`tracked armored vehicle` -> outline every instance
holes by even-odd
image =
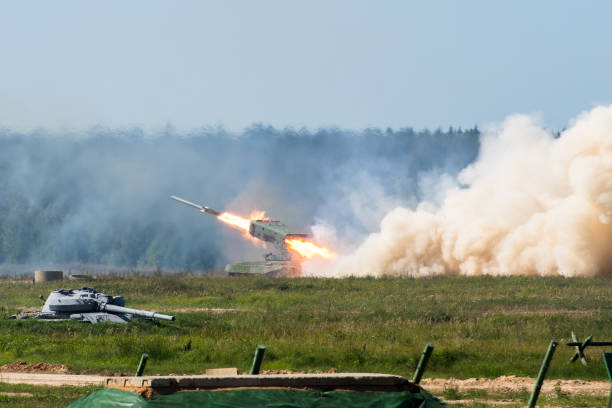
[[[41,312],[28,313],[20,313],[10,317],[16,319],[24,319],[31,318],[49,321],[74,320],[93,323],[103,322],[124,323],[130,322],[134,316],[150,319],[175,320],[174,316],[165,315],[149,311],[123,307],[125,303],[122,296],[112,296],[101,293],[92,288],[84,287],[76,290],[70,289],[60,289],[53,291],[45,301]]]

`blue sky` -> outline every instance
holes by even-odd
[[[612,1],[587,1],[249,1],[103,1],[0,1],[0,126],[21,129],[37,128],[68,129],[97,125],[157,129],[170,123],[179,130],[219,124],[236,131],[256,122],[297,128],[331,126],[359,129],[369,126],[431,128],[451,126],[469,127],[497,121],[512,113],[541,113],[546,126],[559,129],[580,112],[612,101]]]

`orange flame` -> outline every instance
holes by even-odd
[[[305,258],[310,259],[318,256],[328,259],[336,258],[336,254],[326,248],[318,246],[312,242],[298,239],[292,239],[286,238],[284,241],[288,248]],[[251,220],[265,220],[265,211],[253,211],[248,219],[228,212],[221,213],[217,218],[228,225],[245,232],[244,236],[257,243],[263,243],[249,234]]]
[[[248,233],[249,232],[251,220],[260,220],[265,219],[265,211],[258,211],[256,210],[251,213],[248,219],[228,212],[224,212],[220,214],[217,218],[221,221],[233,227],[241,230]]]
[[[327,248],[321,247],[311,242],[298,239],[292,239],[286,238],[284,242],[288,245],[288,247],[298,253],[305,258],[310,259],[316,256],[320,256],[326,259],[331,259],[336,257],[336,254],[331,251]]]
[[[217,217],[217,218],[223,222],[231,226],[244,231],[248,233],[250,226],[250,220],[227,212],[224,212]]]

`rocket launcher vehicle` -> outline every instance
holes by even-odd
[[[265,259],[269,261],[288,261],[292,260],[292,255],[287,246],[287,240],[307,240],[313,237],[311,234],[300,232],[293,230],[288,226],[278,221],[263,218],[248,220],[233,215],[241,220],[233,220],[231,214],[220,212],[205,206],[194,203],[176,196],[169,196],[173,199],[182,203],[198,209],[201,213],[208,213],[220,219],[220,220],[247,231],[253,237],[273,245],[274,251],[265,255]]]
[[[292,276],[299,276],[301,272],[300,258],[310,258],[314,256],[332,257],[333,253],[325,248],[320,247],[309,241],[313,235],[295,230],[278,221],[260,217],[251,220],[226,212],[221,212],[189,201],[176,196],[169,196],[174,200],[197,209],[202,213],[211,214],[221,221],[233,227],[241,230],[253,237],[272,245],[273,251],[264,255],[265,261],[245,262],[227,265],[226,270],[230,275],[249,274],[258,274]]]

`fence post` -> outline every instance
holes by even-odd
[[[555,340],[551,340],[549,347],[543,361],[535,384],[534,389],[530,397],[528,404],[528,408],[534,408],[536,404],[546,373],[548,369],[556,348],[558,344]]]
[[[415,384],[419,383],[425,370],[430,357],[433,351],[434,347],[432,343],[427,343],[424,349],[419,362],[413,376],[412,382]]]
[[[607,371],[611,385],[610,393],[609,394],[607,404],[607,408],[611,408],[612,398],[612,353],[606,353],[604,352],[602,356],[603,358],[604,365]]]
[[[140,362],[135,375],[136,377],[142,376],[142,374],[144,370],[149,356],[145,353],[143,353],[141,357]]]
[[[250,373],[251,375],[255,375],[259,374],[260,369],[264,354],[265,350],[265,346],[263,345],[258,345],[254,356],[253,362]]]

